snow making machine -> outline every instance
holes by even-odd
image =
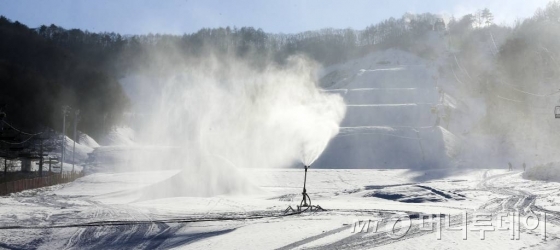
[[[301,213],[307,211],[311,212],[314,211],[325,211],[325,209],[324,209],[318,205],[312,205],[311,200],[309,196],[306,191],[306,185],[307,171],[310,166],[304,165],[305,173],[304,178],[304,182],[302,195],[302,199],[299,205],[298,204],[295,210],[292,206],[290,206],[285,210],[284,211],[285,215],[287,213]]]

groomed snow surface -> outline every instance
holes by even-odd
[[[442,84],[452,84],[438,80],[438,72],[433,63],[407,52],[390,49],[369,54],[361,58],[328,67],[321,72],[321,84],[325,92],[340,95],[344,98],[347,108],[345,117],[341,125],[340,134],[331,141],[325,151],[314,165],[321,168],[407,168],[411,169],[442,168],[454,165],[454,157],[458,154],[460,138],[448,131],[449,125],[440,118],[458,108],[455,99],[442,91]],[[454,128],[461,131],[459,127]]]
[[[559,207],[557,202],[560,184],[525,180],[518,171],[494,170],[436,170],[422,171],[398,170],[337,170],[309,169],[307,189],[314,203],[328,210],[320,212],[308,212],[286,216],[282,212],[285,208],[299,204],[303,178],[303,169],[268,170],[264,169],[242,170],[247,179],[259,191],[251,195],[236,196],[144,198],[142,192],[181,173],[177,170],[106,173],[91,174],[72,183],[23,192],[0,198],[0,247],[11,249],[276,249],[306,249],[310,248],[343,249],[385,248],[390,249],[471,249],[476,246],[482,249],[556,249],[560,246]],[[485,239],[480,241],[480,231],[469,231],[475,226],[468,220],[467,240],[463,240],[461,231],[442,230],[441,240],[437,240],[437,231],[419,231],[417,213],[436,214],[451,214],[453,228],[461,224],[457,219],[462,211],[467,211],[469,219],[475,211],[495,214],[517,211],[525,216],[532,210],[538,213],[547,212],[546,241],[540,228],[529,230],[522,225],[517,233],[519,240],[510,240],[510,231],[487,231]],[[353,233],[355,220],[389,220],[407,214],[412,216],[412,228],[402,237],[392,237],[386,223],[380,223],[377,232]],[[402,224],[396,224],[397,232]]]

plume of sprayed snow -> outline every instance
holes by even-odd
[[[134,163],[152,169],[180,169],[182,174],[175,180],[149,191],[167,195],[212,195],[226,193],[244,192],[251,188],[238,172],[239,168],[271,168],[290,167],[299,164],[311,165],[325,149],[328,143],[339,131],[339,125],[346,112],[345,103],[338,94],[331,94],[321,91],[317,85],[317,64],[301,56],[291,57],[285,65],[271,64],[257,68],[239,59],[209,56],[193,66],[173,69],[158,75],[158,85],[161,90],[157,97],[150,99],[150,115],[135,126],[141,144],[163,146],[174,149],[168,153],[150,160],[146,159]]]

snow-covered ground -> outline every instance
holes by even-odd
[[[308,172],[307,190],[314,204],[327,210],[298,213],[285,213],[286,208],[300,205],[304,171],[300,169],[239,169],[235,167],[199,169],[187,167],[179,156],[185,152],[176,147],[146,146],[136,141],[134,131],[126,127],[116,128],[98,143],[84,134],[76,148],[77,161],[81,163],[87,159],[85,170],[88,175],[72,183],[17,193],[0,199],[0,248],[17,249],[251,249],[367,249],[371,248],[404,249],[428,248],[433,249],[560,249],[560,183],[524,179],[520,171],[507,172],[504,159],[494,157],[499,164],[491,164],[476,151],[466,155],[462,148],[475,148],[489,140],[471,140],[465,144],[470,129],[484,114],[484,108],[454,97],[453,82],[439,78],[438,64],[402,51],[388,50],[374,53],[359,59],[326,68],[321,74],[323,91],[340,94],[344,99],[347,110],[340,132]],[[486,231],[484,240],[480,240],[480,223],[472,220],[490,213],[493,231]],[[528,215],[547,215],[535,230],[523,225]],[[505,222],[514,217],[513,213],[519,214],[517,220],[504,226],[514,230],[501,230],[496,217],[506,214]],[[542,178],[550,168],[531,168],[526,176]],[[431,224],[428,220],[422,226],[433,225],[432,231],[419,226],[426,215],[436,215]],[[71,152],[74,143],[67,138],[67,152]],[[369,220],[369,232],[359,232]],[[443,118],[451,114],[455,118],[448,123]],[[72,166],[66,162],[63,170],[70,170]],[[453,230],[462,226],[468,228],[461,231]]]
[[[475,246],[484,249],[557,249],[560,245],[560,207],[557,202],[560,184],[525,180],[521,176],[521,172],[501,170],[431,170],[427,171],[395,170],[328,170],[311,168],[308,173],[307,189],[314,204],[318,204],[327,211],[287,215],[282,210],[300,203],[303,175],[303,169],[246,169],[241,172],[258,191],[250,195],[226,195],[210,197],[171,197],[156,199],[143,197],[144,191],[179,174],[178,170],[107,173],[91,174],[72,183],[23,192],[0,198],[0,247],[11,249],[128,249],[132,248],[155,249],[181,248],[190,249],[296,249],[320,248],[333,249],[360,249],[377,247],[391,249],[418,249],[418,247],[445,249],[471,249]],[[437,214],[450,214],[453,228],[462,224],[456,219],[464,210],[470,219],[475,212],[486,212],[496,216],[501,213],[518,211],[522,218],[531,211],[538,213],[547,212],[545,241],[541,229],[529,230],[522,225],[517,233],[519,240],[510,240],[510,230],[487,231],[485,239],[480,241],[480,231],[471,231],[475,224],[468,220],[467,240],[463,240],[462,232],[447,230],[445,223],[439,241],[437,231],[421,231],[416,213]],[[388,220],[404,215],[412,215],[412,227],[403,237],[395,237],[387,227],[390,223],[381,222],[377,232],[353,233],[356,220]]]
[[[185,167],[178,147],[146,146],[135,140],[135,131],[126,127],[116,128],[100,141],[101,146],[91,138],[83,136],[76,148],[77,162],[89,161],[85,169],[88,175],[72,183],[17,193],[0,199],[0,248],[17,249],[254,249],[367,249],[371,248],[394,249],[560,249],[560,183],[539,181],[546,178],[559,179],[549,174],[557,171],[555,166],[529,167],[525,175],[520,171],[518,159],[514,159],[515,171],[505,171],[507,162],[513,157],[501,151],[500,142],[470,131],[484,117],[485,107],[477,100],[460,97],[455,78],[443,79],[438,70],[442,62],[427,60],[403,51],[387,50],[367,55],[362,58],[325,68],[320,74],[323,91],[342,95],[346,104],[347,111],[338,134],[308,172],[307,190],[314,204],[327,210],[299,213],[285,212],[286,208],[300,205],[304,171],[300,169],[240,169],[236,167],[200,169]],[[481,215],[493,217],[482,241],[479,221],[473,221]],[[529,215],[540,215],[540,223],[534,230],[524,224]],[[135,86],[124,85],[131,97],[143,99],[147,93],[134,93]],[[432,222],[421,223],[421,217],[436,215]],[[496,218],[505,215],[506,225],[500,227]],[[74,143],[67,138],[67,152],[71,152]],[[368,232],[359,232],[368,221]],[[65,163],[64,170],[70,170],[71,164]],[[433,226],[432,230],[424,230],[427,225]]]
[[[404,51],[390,49],[369,54],[361,58],[328,67],[321,72],[321,84],[325,92],[339,94],[343,97],[347,107],[346,115],[341,125],[340,134],[332,140],[325,152],[314,165],[323,168],[409,168],[414,169],[452,166],[454,158],[458,153],[461,138],[448,131],[449,123],[443,120],[443,116],[458,108],[457,100],[442,91],[442,82],[438,81],[439,74],[433,62]]]

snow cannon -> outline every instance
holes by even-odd
[[[297,209],[295,209],[291,206],[290,206],[283,212],[286,213],[301,213],[307,211],[325,211],[325,209],[324,209],[318,205],[312,205],[311,200],[309,196],[306,191],[306,183],[307,171],[310,166],[306,165],[304,165],[305,173],[304,178],[304,182],[302,195],[302,199],[299,205],[297,205]]]

